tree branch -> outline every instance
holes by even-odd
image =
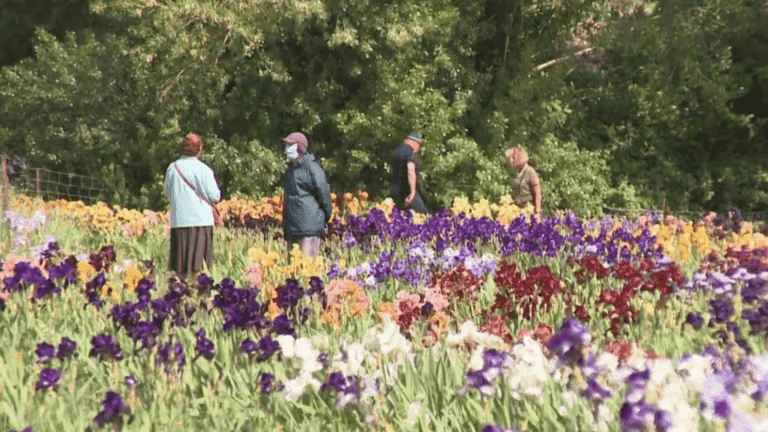
[[[592,46],[581,50],[575,53],[546,62],[536,66],[534,70],[538,72],[556,65],[561,63],[566,60],[570,58],[583,55],[593,50]]]

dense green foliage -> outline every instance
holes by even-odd
[[[0,74],[0,147],[4,153],[26,156],[31,165],[103,177],[115,200],[139,206],[164,207],[162,184],[165,168],[178,152],[180,139],[187,131],[201,132],[208,148],[206,159],[219,173],[225,196],[258,196],[278,191],[284,166],[279,139],[296,129],[305,132],[327,171],[335,192],[366,188],[377,198],[386,196],[389,152],[412,130],[425,135],[422,160],[424,180],[434,202],[443,206],[459,195],[494,198],[509,191],[510,175],[502,159],[505,147],[523,145],[540,165],[547,209],[569,207],[584,212],[613,207],[660,207],[663,200],[674,210],[717,210],[730,203],[748,211],[766,209],[768,173],[758,156],[766,150],[768,71],[768,13],[762,0],[663,1],[629,8],[622,2],[587,0],[548,2],[525,0],[468,2],[456,0],[373,2],[364,0],[300,1],[146,2],[111,0],[90,2],[93,25],[57,38],[40,25],[35,42],[36,55],[4,68]],[[593,49],[588,58],[573,58],[537,72],[536,66],[567,55],[588,42]],[[583,45],[572,43],[576,34]]]

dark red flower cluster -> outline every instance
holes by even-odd
[[[452,303],[456,300],[459,300],[470,297],[481,287],[481,280],[473,274],[462,264],[452,269],[436,273],[432,278],[430,285],[432,288],[437,287]]]
[[[534,319],[539,308],[546,310],[550,307],[553,296],[567,292],[562,283],[551,271],[546,265],[531,267],[523,276],[517,269],[516,265],[503,261],[500,265],[494,280],[499,290],[494,304],[490,310],[491,314],[501,311],[502,316],[512,319],[519,314],[526,319]]]
[[[652,270],[646,280],[640,288],[639,290],[653,292],[659,291],[665,296],[672,294],[672,281],[679,285],[685,282],[685,276],[681,269],[674,263],[670,263],[659,268]]]
[[[586,308],[583,304],[581,305],[577,305],[573,310],[573,315],[583,322],[586,323],[591,319],[591,315],[587,312]]]
[[[522,340],[526,336],[528,336],[539,342],[545,349],[547,343],[554,333],[552,328],[546,324],[542,323],[538,323],[534,330],[527,328],[521,328],[518,332],[516,336],[518,340]]]
[[[736,249],[732,247],[729,247],[725,254],[724,259],[725,263],[730,264],[730,268],[721,269],[726,272],[732,268],[743,267],[751,273],[759,273],[764,271],[768,271],[768,249],[762,248],[756,249],[746,248]]]
[[[94,267],[97,271],[101,271],[103,269],[108,272],[110,265],[116,261],[116,255],[114,247],[111,245],[106,245],[101,248],[98,253],[91,253],[89,257],[89,261],[90,265]]]
[[[424,314],[428,315],[431,311],[425,310],[424,306],[425,303],[423,294],[418,294],[418,303],[416,300],[416,296],[411,297],[407,300],[398,303],[399,314],[397,320],[398,325],[404,330],[408,330],[413,323]]]
[[[576,271],[574,271],[574,275],[579,283],[584,282],[589,276],[593,275],[599,278],[604,278],[610,275],[609,269],[604,267],[596,255],[589,254],[579,259],[571,259],[570,264],[578,267]]]
[[[480,331],[498,336],[510,345],[514,343],[514,339],[511,334],[507,323],[501,315],[493,315],[488,317],[485,323],[479,329]]]
[[[619,336],[623,331],[623,324],[633,322],[637,315],[636,311],[630,304],[630,300],[640,291],[654,292],[659,291],[664,297],[671,294],[673,287],[672,283],[681,284],[686,280],[684,274],[675,263],[670,263],[656,267],[650,259],[645,259],[637,263],[635,268],[629,261],[621,261],[611,268],[614,277],[627,281],[619,292],[606,287],[601,291],[598,303],[611,308],[602,312],[602,316],[611,319],[610,330],[614,336]]]

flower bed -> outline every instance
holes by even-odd
[[[593,430],[597,431],[764,430],[768,427],[768,354],[768,253],[764,237],[747,226],[724,231],[721,226],[648,217],[628,221],[607,215],[597,220],[580,220],[570,213],[533,223],[527,213],[504,201],[497,205],[461,201],[426,220],[393,209],[390,202],[371,206],[360,193],[336,199],[338,216],[330,225],[321,258],[315,262],[294,250],[289,262],[279,239],[276,199],[220,203],[228,216],[229,229],[217,230],[216,267],[191,281],[174,280],[163,268],[164,215],[147,222],[144,213],[59,202],[36,207],[24,200],[7,216],[13,233],[3,240],[0,338],[7,347],[0,360],[0,428],[46,430],[100,428],[135,430],[261,430],[267,428],[365,430]]]

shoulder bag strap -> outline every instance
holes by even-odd
[[[197,196],[209,205],[209,206],[214,207],[214,205],[204,196],[190,183],[176,164],[177,163],[173,163],[173,165],[176,170],[179,174],[185,183],[195,192]]]

